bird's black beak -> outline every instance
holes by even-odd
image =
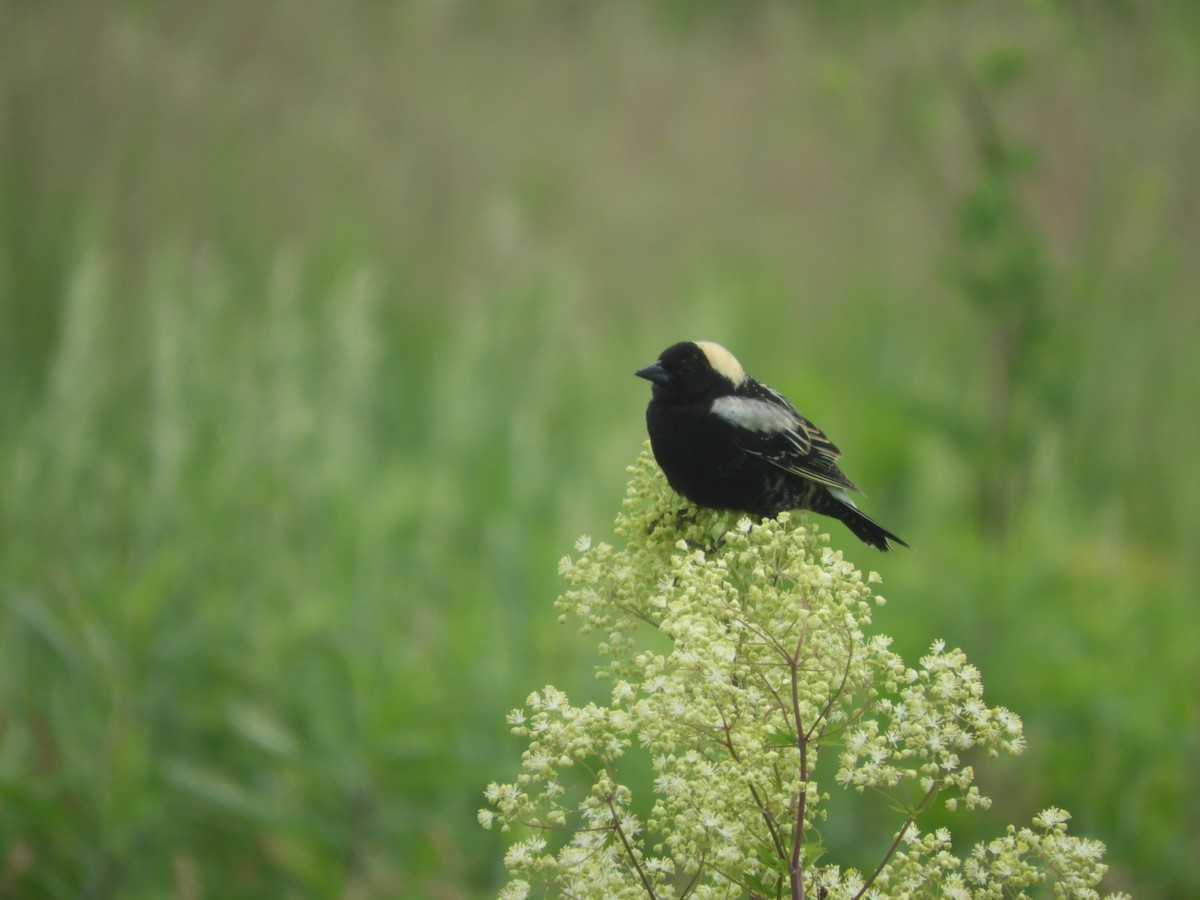
[[[657,385],[662,385],[668,383],[671,377],[667,370],[662,366],[660,360],[635,372],[635,376],[648,380]]]

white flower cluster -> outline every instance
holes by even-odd
[[[906,666],[885,637],[865,634],[878,598],[865,578],[801,518],[751,520],[703,510],[679,511],[648,451],[631,470],[629,493],[615,529],[624,549],[582,538],[560,569],[570,586],[557,605],[600,639],[599,677],[612,683],[608,705],[575,706],[553,686],[534,693],[508,719],[514,733],[529,742],[515,783],[489,785],[479,822],[517,833],[504,861],[512,877],[501,897],[549,894],[589,898],[777,896],[868,897],[1001,897],[1044,888],[1057,896],[1092,897],[1103,872],[1103,845],[1066,835],[1066,814],[1053,809],[963,858],[952,853],[949,832],[920,833],[916,819],[939,797],[950,807],[987,807],[961,755],[976,749],[1020,753],[1024,743],[1017,715],[985,704],[980,674],[961,653],[936,642],[917,669]],[[892,845],[882,859],[842,868],[821,858],[826,781],[886,794],[899,812]],[[634,807],[631,791],[619,778],[619,765],[631,750],[650,758],[654,797]],[[637,631],[648,625],[669,639],[669,648],[649,649]],[[830,753],[839,766],[826,777],[817,762]]]

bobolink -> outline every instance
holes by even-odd
[[[907,548],[908,544],[857,509],[848,492],[860,490],[836,465],[841,452],[820,429],[804,418],[785,397],[747,375],[735,357],[721,345],[710,342],[680,342],[666,349],[657,361],[635,373],[653,383],[653,395],[646,412],[647,426],[655,457],[673,490],[702,507],[743,511],[760,516],[774,516],[783,510],[806,509],[841,520],[861,541],[886,552],[891,541]]]

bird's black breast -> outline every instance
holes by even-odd
[[[734,434],[727,424],[710,414],[711,401],[706,399],[695,403],[680,404],[652,401],[647,408],[647,427],[655,457],[673,490],[700,506],[722,509],[737,509],[761,515],[773,514],[774,510],[752,501],[763,492],[763,464],[737,446]],[[769,477],[782,477],[786,474],[776,469]]]

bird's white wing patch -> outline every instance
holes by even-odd
[[[722,396],[713,401],[711,410],[713,414],[731,424],[744,429],[762,434],[778,434],[794,428],[796,423],[794,415],[786,409],[765,401],[736,396]]]

